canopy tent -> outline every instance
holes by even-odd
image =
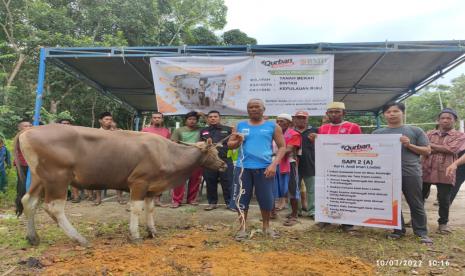
[[[386,102],[403,100],[451,70],[465,61],[465,41],[413,41],[409,42],[336,43],[324,43],[289,45],[208,46],[138,47],[72,48],[43,48],[41,52],[36,110],[40,110],[42,89],[45,73],[45,62],[48,61],[105,94],[119,101],[127,108],[137,113],[157,110],[156,100],[149,59],[155,56],[180,56],[184,55],[197,56],[283,55],[308,54],[331,54],[335,56],[334,71],[334,100],[344,101],[348,110],[352,112],[378,114],[381,108]]]

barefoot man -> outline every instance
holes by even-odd
[[[247,105],[247,109],[249,120],[240,122],[236,127],[236,132],[232,134],[228,142],[228,146],[231,150],[240,147],[238,159],[234,173],[232,207],[243,210],[245,220],[241,220],[241,226],[239,232],[235,235],[236,240],[242,240],[248,237],[246,230],[246,222],[249,205],[252,195],[253,188],[255,187],[255,192],[262,216],[264,234],[273,238],[279,238],[278,234],[270,228],[269,222],[274,200],[273,191],[273,183],[277,165],[283,157],[285,153],[285,144],[282,132],[280,126],[272,122],[264,120],[263,116],[265,109],[263,101],[259,99],[250,99]],[[274,160],[272,160],[272,145],[273,139],[278,147],[278,151]],[[240,196],[239,207],[236,201],[239,195]],[[240,194],[240,185],[244,191]],[[239,180],[239,178],[242,171],[242,176]]]

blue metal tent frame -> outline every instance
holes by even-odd
[[[424,73],[418,81],[410,83],[405,87],[400,88],[400,93],[386,100],[391,101],[402,101],[409,97],[461,64],[465,61],[465,41],[427,41],[387,42],[352,43],[329,43],[274,45],[247,45],[225,46],[189,46],[131,47],[66,48],[40,48],[40,57],[33,126],[39,124],[46,70],[46,62],[50,61],[64,71],[95,88],[105,95],[118,101],[126,108],[137,114],[135,121],[136,131],[139,125],[140,113],[147,110],[139,110],[130,104],[117,98],[109,88],[96,81],[89,75],[66,63],[62,59],[75,60],[82,59],[113,58],[128,59],[127,65],[132,72],[148,85],[154,86],[151,80],[132,63],[128,60],[134,58],[144,59],[157,56],[232,56],[255,55],[288,55],[311,54],[332,54],[336,56],[340,55],[357,54],[362,55],[379,54],[353,82],[349,87],[341,87],[343,91],[335,91],[335,95],[340,94],[338,99],[343,101],[360,90],[365,89],[382,92],[392,90],[392,87],[364,86],[363,84],[387,57],[395,53],[438,53],[439,57],[430,57],[431,59],[440,58],[440,55],[452,55],[447,61],[434,63],[435,68]],[[381,105],[375,108],[355,111],[356,114],[370,114],[376,116],[379,127],[379,116]],[[28,173],[27,186],[28,191],[30,182],[30,176]]]
[[[152,110],[140,110],[128,103],[116,98],[110,89],[85,74],[63,62],[63,59],[116,58],[124,59],[137,58],[145,59],[156,56],[231,56],[254,55],[287,55],[310,54],[331,54],[335,55],[346,54],[366,54],[375,53],[380,55],[363,73],[350,87],[343,87],[349,91],[339,92],[335,90],[335,95],[340,94],[340,100],[345,100],[348,95],[355,94],[361,89],[369,89],[382,92],[391,88],[379,87],[365,87],[361,85],[379,65],[387,55],[394,53],[456,53],[457,57],[445,63],[439,65],[415,83],[411,83],[400,93],[387,101],[400,101],[409,97],[461,64],[465,61],[465,41],[429,41],[385,42],[353,43],[327,43],[276,45],[247,45],[225,46],[186,46],[134,47],[105,47],[83,48],[41,48],[40,53],[40,58],[34,121],[34,126],[39,123],[40,108],[42,104],[43,90],[45,78],[46,62],[49,61],[74,77],[96,88],[104,94],[120,102],[125,108],[138,114],[142,112]],[[137,75],[141,77],[147,84],[152,85],[152,80],[147,78],[143,73],[130,62],[126,62],[127,66]],[[354,114],[370,114],[378,116],[381,105],[375,109],[355,110]]]

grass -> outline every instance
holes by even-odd
[[[317,249],[334,251],[343,256],[356,256],[370,263],[376,267],[376,271],[383,275],[411,274],[412,270],[415,270],[421,274],[426,273],[435,273],[444,270],[449,275],[459,275],[465,265],[465,241],[463,238],[465,235],[464,229],[456,229],[453,234],[446,236],[431,234],[435,243],[431,248],[420,244],[418,239],[411,234],[400,240],[389,240],[385,238],[385,231],[366,228],[360,230],[360,236],[349,236],[340,230],[332,229],[323,232],[313,228],[309,231],[303,232],[289,232],[283,233],[282,238],[271,242],[266,240],[261,242],[261,250],[283,250],[301,252],[309,251]],[[450,266],[439,266],[430,265],[430,263],[440,259],[449,261]],[[410,260],[417,264],[421,263],[421,267],[414,267],[405,263]],[[391,265],[382,262],[392,260]]]
[[[456,229],[452,235],[444,236],[433,233],[431,235],[435,243],[431,248],[420,244],[417,238],[410,233],[404,238],[400,240],[389,240],[385,238],[386,231],[377,229],[365,228],[360,229],[360,236],[350,236],[336,228],[331,228],[321,232],[315,226],[303,231],[297,231],[290,229],[281,229],[281,238],[276,240],[265,239],[258,235],[251,240],[243,243],[243,250],[258,253],[270,251],[281,251],[307,253],[323,250],[331,251],[341,256],[358,257],[368,263],[372,264],[380,275],[409,275],[417,271],[419,275],[440,273],[450,275],[460,275],[465,265],[465,229]],[[38,233],[42,241],[41,245],[35,248],[28,245],[25,239],[25,226],[24,221],[16,218],[0,219],[0,248],[4,248],[11,252],[22,252],[20,259],[39,256],[45,252],[53,245],[75,246],[55,223],[42,223],[37,226]],[[78,231],[91,241],[95,239],[112,239],[121,240],[124,244],[128,231],[128,224],[126,218],[118,221],[104,222],[73,222]],[[187,228],[183,227],[159,227],[159,238],[153,241],[168,239],[183,233],[184,229],[197,228],[201,231],[205,228],[190,220],[184,222],[194,224]],[[217,235],[206,240],[205,245],[213,250],[223,245],[223,240],[232,238],[232,230],[225,226]],[[421,267],[414,267],[403,264],[391,265],[387,264],[376,266],[381,261],[391,261],[411,260],[423,262]],[[429,261],[444,260],[449,261],[449,266],[430,266]],[[189,210],[187,214],[196,214]],[[71,256],[73,252],[65,252]],[[144,231],[141,226],[141,234]]]
[[[7,180],[8,182],[6,192],[2,193],[0,191],[0,209],[5,209],[10,208],[15,205],[16,191],[16,172],[14,166],[10,169],[7,169]],[[13,160],[12,141],[13,140],[6,140],[6,145],[9,151],[10,151],[11,157]]]

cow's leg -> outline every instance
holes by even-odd
[[[129,226],[130,234],[130,240],[133,242],[140,242],[141,240],[139,233],[139,218],[142,213],[144,204],[144,199],[147,193],[146,188],[144,183],[137,182],[130,185],[130,222]]]
[[[31,245],[38,245],[40,241],[35,228],[35,216],[37,208],[38,207],[41,193],[43,190],[42,186],[36,181],[32,181],[30,190],[22,197],[21,201],[24,207],[24,212],[27,219],[27,234],[26,238]],[[32,179],[37,179],[36,177]]]
[[[143,210],[144,200],[132,200],[131,198],[130,205],[130,211],[131,209],[130,216],[130,223],[129,227],[130,233],[130,237],[131,241],[136,242],[142,241],[141,240],[138,227],[139,227],[139,218],[142,213]]]
[[[77,232],[77,231],[68,220],[64,212],[64,208],[66,200],[67,194],[67,190],[68,186],[71,182],[72,176],[70,171],[65,169],[59,169],[57,168],[53,170],[53,179],[48,175],[44,175],[43,182],[48,181],[44,184],[45,192],[45,202],[44,207],[48,214],[56,221],[60,228],[64,231],[67,236],[73,240],[78,242],[82,246],[88,246],[87,240]]]
[[[145,198],[145,204],[146,224],[146,228],[148,233],[148,237],[151,238],[155,238],[156,234],[156,229],[154,223],[154,210],[155,212],[154,200],[155,194],[149,192]]]
[[[49,214],[51,214],[56,220],[58,224],[62,229],[68,237],[77,242],[82,246],[88,246],[87,240],[82,236],[77,231],[68,220],[64,212],[65,200],[63,199],[57,199],[45,204]]]

